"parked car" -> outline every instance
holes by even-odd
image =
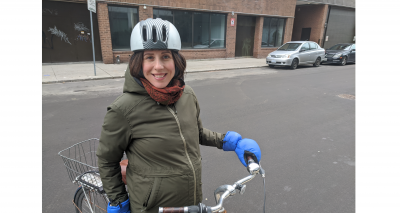
[[[224,40],[222,39],[213,39],[210,41],[210,45],[209,46],[209,41],[207,40],[203,42],[200,44],[194,46],[194,48],[211,48],[220,47],[224,47]]]
[[[271,52],[266,59],[266,63],[272,68],[276,66],[288,66],[292,69],[296,69],[298,65],[313,64],[313,66],[318,67],[322,61],[326,60],[325,55],[325,49],[321,48],[317,43],[310,41],[292,41],[287,43],[286,43],[280,47],[275,51]]]
[[[355,62],[356,58],[355,56],[356,48],[356,44],[348,43],[340,43],[342,44],[337,44],[333,46],[326,50],[326,55],[324,56],[328,59],[323,63],[332,63],[339,64],[343,66],[350,62],[356,63]]]

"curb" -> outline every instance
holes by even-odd
[[[90,81],[93,80],[116,79],[119,78],[124,78],[125,76],[123,75],[121,76],[112,76],[104,77],[92,78],[74,79],[64,80],[54,81],[50,81],[42,82],[42,84],[64,83],[69,82]],[[213,69],[203,70],[189,71],[185,71],[188,73],[208,72],[219,71],[233,70],[250,68],[267,67],[268,67],[268,65],[258,65],[254,66],[243,67],[233,68],[227,68]]]

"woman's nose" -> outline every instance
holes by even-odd
[[[163,69],[164,68],[163,65],[162,61],[158,58],[156,58],[155,63],[154,69],[155,68],[157,70]]]

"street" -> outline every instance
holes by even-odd
[[[355,64],[350,64],[345,66],[325,65],[318,67],[302,66],[295,70],[268,67],[223,71],[190,73],[186,75],[186,84],[193,88],[197,96],[201,110],[200,114],[204,127],[217,132],[237,131],[244,138],[251,138],[258,142],[262,152],[261,166],[266,170],[266,213],[290,213],[294,212],[315,213],[350,213],[355,212]],[[42,155],[43,212],[74,212],[72,201],[77,186],[70,182],[63,162],[58,152],[76,143],[91,138],[99,138],[106,109],[121,93],[124,79],[111,79],[51,84],[42,84],[42,125],[43,130]],[[233,152],[225,152],[212,147],[201,147],[202,163],[203,202],[207,205],[214,206],[214,191],[219,185],[232,184],[249,174]],[[248,183],[244,195],[237,194],[224,202],[224,207],[229,213],[262,212],[264,195],[262,178],[259,176]]]

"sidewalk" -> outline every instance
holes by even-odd
[[[94,76],[94,67],[92,61],[87,63],[76,63],[54,64],[46,64],[42,65],[42,84],[55,83],[59,83],[77,81],[93,80],[100,79],[123,78],[125,74],[125,70],[127,66],[127,63],[119,64],[104,64],[100,62],[96,62],[96,76]],[[267,66],[265,58],[260,59],[252,58],[239,58],[237,59],[204,60],[187,60],[187,72],[203,72],[221,70],[239,69],[246,68],[262,67]]]

